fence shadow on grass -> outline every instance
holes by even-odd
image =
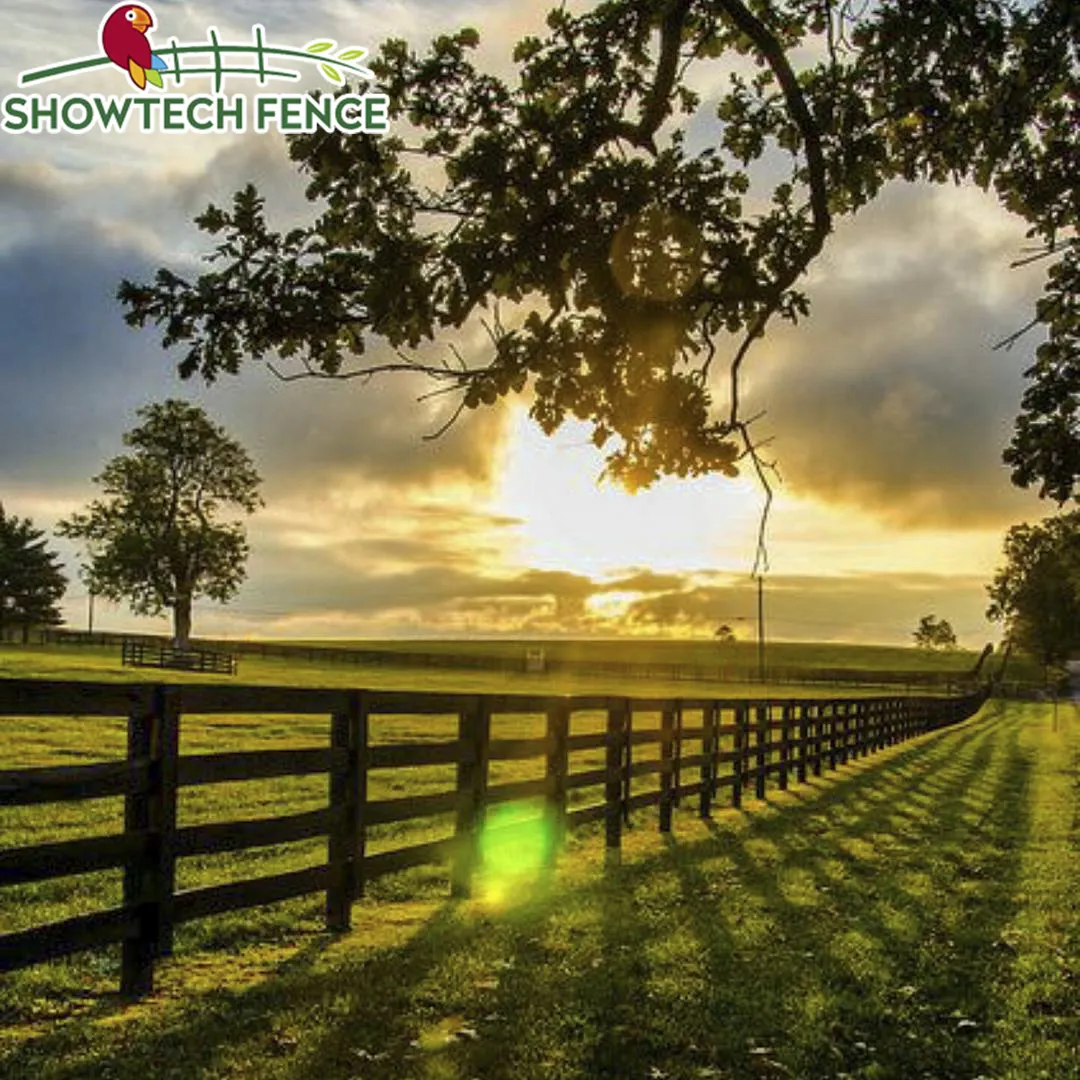
[[[819,801],[762,821],[734,843],[722,825],[713,827],[735,866],[738,880],[768,911],[784,943],[746,973],[762,984],[759,995],[748,985],[748,999],[774,996],[762,1039],[791,1047],[781,1060],[796,1075],[829,1075],[835,1069],[855,1075],[875,1063],[890,1076],[973,1076],[990,1071],[981,1055],[994,1017],[994,978],[1008,960],[1001,932],[1015,912],[1021,848],[1030,826],[1025,789],[1032,762],[1019,748],[1016,729],[997,731],[984,727],[933,746],[903,780],[867,786],[870,771]],[[675,857],[688,896],[701,895],[703,873],[701,859]],[[698,903],[696,929],[705,944],[717,933],[715,913]],[[800,828],[825,819],[826,829],[817,845],[799,842]],[[763,866],[755,845],[769,844],[773,861]],[[911,812],[925,793],[934,797],[924,813]],[[896,837],[896,817],[910,820],[904,835]],[[838,813],[846,819],[837,831],[830,822]],[[911,765],[917,750],[896,759]]]
[[[894,1078],[923,1075],[975,1076],[993,1012],[993,980],[1009,957],[997,941],[1012,912],[1021,849],[1029,827],[1025,793],[1031,762],[1019,749],[1016,720],[979,720],[858,764],[783,799],[783,807],[720,812],[708,831],[693,823],[691,806],[681,808],[674,836],[664,845],[644,836],[653,819],[630,835],[624,864],[578,883],[533,886],[527,901],[508,911],[486,913],[480,903],[433,902],[430,915],[404,944],[364,950],[362,939],[327,948],[322,935],[251,987],[207,990],[114,1016],[64,1024],[15,1050],[0,1066],[1,1075],[61,1080],[99,1074],[125,1080],[234,1075],[329,1080],[443,1080],[596,1077],[742,1078],[859,1075]]]

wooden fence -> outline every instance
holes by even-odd
[[[486,806],[542,796],[557,839],[569,825],[603,820],[608,851],[615,854],[632,811],[658,805],[660,831],[670,831],[676,805],[693,798],[697,813],[707,818],[721,792],[737,808],[745,791],[764,799],[770,784],[780,788],[976,713],[986,692],[951,698],[914,697],[768,701],[476,695],[209,685],[144,685],[0,680],[0,716],[107,716],[127,718],[127,759],[108,763],[0,771],[0,807],[124,796],[124,833],[0,850],[0,887],[113,868],[124,870],[122,906],[0,936],[0,972],[112,943],[122,943],[121,991],[135,997],[151,991],[155,958],[171,954],[174,927],[189,920],[325,891],[327,925],[338,932],[350,927],[351,907],[369,880],[413,866],[449,861],[452,893],[466,897],[478,862],[479,834]],[[312,774],[328,776],[329,804],[320,809],[275,818],[178,826],[178,790],[189,785]],[[180,727],[184,713],[329,715],[330,745],[300,749],[180,755]],[[184,891],[176,890],[177,861],[188,856],[228,852],[322,836],[327,838],[326,863],[300,870]],[[368,776],[374,770],[437,764],[457,765],[456,788],[440,793],[376,801],[368,798]],[[369,739],[369,720],[378,715],[456,715],[457,738],[444,742],[373,744]],[[365,851],[368,826],[454,813],[454,837],[373,854]],[[533,738],[492,738],[493,716],[538,713],[546,717],[545,735]],[[488,783],[491,761],[543,760],[544,777],[509,783]],[[605,767],[571,772],[570,753],[584,750],[605,751]],[[569,809],[568,792],[602,785],[604,802]],[[574,716],[602,711],[605,729],[574,733]],[[660,718],[657,727],[634,724],[644,713]],[[656,745],[660,755],[639,759],[642,749]]]
[[[237,674],[237,659],[228,653],[198,648],[182,649],[167,645],[139,640],[123,640],[121,648],[121,658],[123,666],[129,666],[184,670],[194,672],[233,675]]]

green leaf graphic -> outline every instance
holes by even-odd
[[[320,67],[324,75],[333,82],[338,83],[343,82],[343,79],[339,72],[329,64],[322,64]]]
[[[366,55],[367,50],[363,48],[352,48],[339,54],[337,59],[347,61],[359,59]]]
[[[147,81],[159,88],[163,88],[163,82],[160,73],[156,70],[147,68],[145,72]]]
[[[335,43],[331,40],[325,40],[323,41],[314,41],[305,46],[305,51],[311,53],[323,53],[333,48]]]

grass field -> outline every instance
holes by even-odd
[[[549,658],[582,661],[609,661],[631,663],[680,663],[714,667],[718,661],[751,668],[757,664],[757,644],[751,639],[720,644],[713,639],[594,638],[574,639],[562,638],[527,641],[477,638],[443,639],[416,639],[333,641],[316,642],[331,647],[352,647],[385,651],[505,657],[520,657],[525,649],[542,647]],[[929,653],[910,647],[808,642],[769,642],[768,650],[769,662],[783,668],[849,668],[863,670],[966,670],[974,664],[979,653],[960,649]]]
[[[598,832],[574,836],[553,878],[501,881],[472,901],[448,901],[444,872],[423,870],[380,881],[355,909],[354,931],[337,939],[322,931],[319,897],[181,927],[175,958],[160,965],[157,993],[146,1003],[126,1007],[114,996],[119,959],[112,950],[9,975],[0,989],[0,1077],[43,1080],[243,1077],[336,1080],[556,1078],[749,1078],[1074,1080],[1080,1076],[1080,835],[1080,718],[1067,706],[1011,705],[993,706],[961,727],[903,745],[784,794],[699,822],[688,807],[677,811],[674,838],[665,844],[644,812],[624,842],[624,865],[604,871]],[[5,721],[0,767],[109,757],[122,753],[122,725],[83,719]],[[297,810],[325,799],[325,782],[296,779],[198,789],[181,807],[182,822]],[[5,930],[118,900],[119,875],[102,874],[0,892],[0,924]],[[324,742],[326,723],[222,717],[185,719],[183,750]],[[5,843],[20,844],[108,830],[117,825],[118,800],[10,811],[0,821]],[[320,860],[318,843],[186,862],[182,886]],[[402,790],[419,790],[417,777],[397,777]],[[393,734],[432,737],[430,728]],[[374,846],[400,843],[387,833]]]
[[[0,645],[0,677],[152,682],[235,681],[264,685],[276,685],[474,692],[564,694],[621,694],[629,696],[690,696],[759,697],[771,691],[757,682],[720,681],[715,679],[687,680],[559,673],[537,674],[466,669],[402,667],[380,664],[365,666],[298,659],[240,655],[239,677],[190,675],[179,672],[121,667],[118,647]],[[827,685],[785,683],[773,692],[780,697],[825,697],[882,693],[882,689],[854,687],[841,690]]]

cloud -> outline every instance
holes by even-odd
[[[60,176],[55,168],[43,162],[14,161],[10,162],[0,162],[0,204],[4,207],[5,215],[12,213],[38,213],[57,210],[62,198]]]
[[[932,611],[949,620],[966,645],[984,643],[993,633],[983,614],[986,606],[985,579],[974,575],[912,574],[878,574],[844,575],[778,575],[768,578],[765,588],[765,623],[770,640],[837,640],[908,643],[918,618]],[[659,632],[675,630],[706,633],[721,623],[732,625],[743,637],[755,633],[757,586],[744,580],[727,579],[642,598],[631,603],[624,614],[627,625]]]
[[[518,635],[672,635],[711,638],[716,626],[725,621],[744,639],[756,634],[756,588],[742,579],[686,575],[678,589],[644,596],[611,609],[593,607],[588,600],[606,594],[607,585],[573,574],[524,572],[507,576],[427,564],[398,574],[373,574],[352,566],[347,574],[321,552],[283,556],[256,551],[251,585],[226,613],[202,604],[197,615],[204,634],[216,627],[251,625],[267,636],[294,636],[300,626],[304,633],[351,637],[425,633],[450,634],[479,632]],[[808,640],[909,644],[918,619],[931,612],[950,621],[964,645],[976,648],[998,635],[984,617],[986,599],[983,580],[974,576],[886,573],[854,575],[787,575],[768,579],[765,594],[766,633],[769,641]]]
[[[630,570],[625,576],[607,582],[597,591],[616,593],[654,593],[681,589],[687,580],[684,575],[668,573],[659,573],[643,568]]]
[[[140,254],[99,227],[86,223],[62,234],[38,233],[34,238],[0,255],[0,324],[6,329],[0,352],[0,376],[4,389],[4,422],[0,427],[0,478],[68,482],[88,477],[127,409],[164,389],[170,381],[145,363],[145,340],[125,329],[111,295],[121,275],[145,270]]]
[[[748,413],[764,407],[783,476],[795,493],[851,505],[906,528],[995,526],[1032,512],[1036,500],[1011,487],[1001,460],[1022,390],[1021,372],[1032,340],[1010,353],[992,352],[992,345],[1028,318],[1039,283],[1038,274],[1010,272],[1006,266],[1022,242],[1022,227],[987,199],[920,186],[894,186],[871,208],[841,228],[809,288],[813,307],[809,319],[795,328],[783,328],[757,349]]]
[[[251,450],[278,493],[328,486],[362,477],[397,485],[428,485],[453,479],[485,482],[495,459],[504,424],[499,409],[467,415],[440,439],[430,443],[422,437],[440,427],[446,406],[418,405],[415,398],[431,385],[408,376],[363,388],[355,382],[283,384],[258,367],[208,388],[196,380],[182,382],[175,373],[176,355],[162,354],[155,331],[134,332],[124,324],[114,293],[121,278],[148,279],[153,267],[144,250],[102,225],[82,222],[54,231],[45,228],[0,256],[0,323],[7,329],[0,353],[0,375],[4,388],[5,423],[0,426],[0,477],[11,482],[32,476],[41,482],[84,483],[100,463],[120,449],[120,433],[133,425],[137,406],[169,395],[197,399]]]

